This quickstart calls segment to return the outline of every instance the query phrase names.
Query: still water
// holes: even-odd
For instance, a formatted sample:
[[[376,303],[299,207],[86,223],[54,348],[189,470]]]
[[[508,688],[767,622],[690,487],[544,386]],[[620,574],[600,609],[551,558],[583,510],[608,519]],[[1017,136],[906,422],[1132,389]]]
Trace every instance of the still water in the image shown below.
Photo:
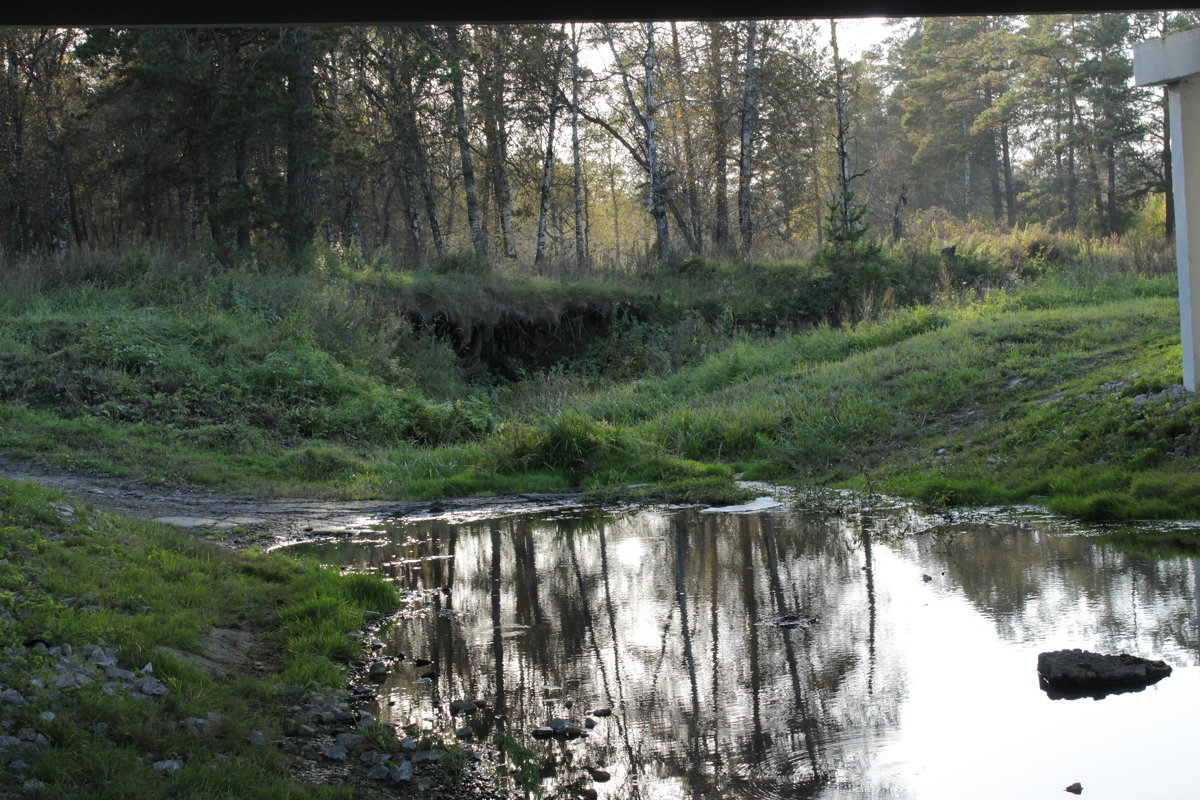
[[[383,632],[384,655],[406,654],[380,688],[380,719],[450,732],[469,722],[481,741],[505,731],[538,754],[550,797],[646,798],[803,798],[1026,799],[1067,797],[1063,787],[1079,781],[1087,798],[1200,798],[1200,661],[1197,560],[1145,558],[1100,545],[1087,532],[1035,516],[940,522],[909,513],[813,515],[782,508],[755,514],[702,514],[693,509],[626,512],[576,511],[469,521],[432,519],[397,522],[351,540],[306,543],[293,549],[328,564],[389,575],[410,598],[405,617]],[[1037,653],[1071,647],[1164,659],[1175,673],[1142,691],[1096,699],[1052,700],[1038,687]],[[597,707],[611,708],[585,739],[535,741],[528,732],[556,716],[578,725]],[[465,719],[450,719],[449,701],[479,698],[489,707]],[[415,658],[433,659],[442,677],[422,684]]]

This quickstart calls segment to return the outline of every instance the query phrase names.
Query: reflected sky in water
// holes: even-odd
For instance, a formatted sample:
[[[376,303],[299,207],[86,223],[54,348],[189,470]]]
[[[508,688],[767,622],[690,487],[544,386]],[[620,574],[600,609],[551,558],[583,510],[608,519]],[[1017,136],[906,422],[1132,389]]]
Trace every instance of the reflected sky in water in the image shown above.
[[[919,534],[903,535],[905,520],[864,516],[812,517],[784,510],[750,515],[701,515],[694,510],[605,513],[593,510],[538,517],[513,517],[455,525],[439,520],[399,523],[353,541],[308,543],[293,550],[356,571],[379,571],[413,594],[413,615],[383,633],[387,654],[407,653],[381,688],[381,719],[447,731],[465,723],[448,718],[449,700],[481,698],[489,709],[468,719],[481,739],[503,730],[538,753],[548,796],[619,798],[1062,798],[1065,785],[1080,781],[1088,798],[1200,798],[1200,771],[1190,759],[1200,738],[1200,655],[1197,624],[1197,562],[1185,559],[1155,560],[1121,553],[1041,520],[943,525]],[[1143,691],[1093,700],[1051,700],[1037,686],[1036,653],[1070,646],[1166,659],[1175,674]],[[556,715],[579,724],[595,707],[613,708],[585,740],[536,742],[527,733]],[[443,675],[431,685],[418,684],[413,658],[432,658]],[[789,614],[818,618],[808,627],[780,627]]]

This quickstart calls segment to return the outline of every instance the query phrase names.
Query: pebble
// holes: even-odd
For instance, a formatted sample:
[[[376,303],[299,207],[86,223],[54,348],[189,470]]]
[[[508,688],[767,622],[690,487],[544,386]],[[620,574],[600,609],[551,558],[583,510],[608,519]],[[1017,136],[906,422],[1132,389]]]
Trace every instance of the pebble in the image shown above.
[[[413,768],[410,762],[406,761],[399,764],[391,766],[388,770],[388,775],[391,780],[398,783],[410,781],[413,775]]]
[[[322,748],[321,751],[326,758],[336,761],[346,761],[348,756],[346,748],[340,745],[330,745]]]
[[[9,688],[0,693],[0,700],[6,703],[17,706],[24,704],[25,700],[24,696],[17,690]]]
[[[173,772],[182,769],[183,765],[181,761],[171,759],[154,762],[152,768],[159,771]]]
[[[611,716],[612,712],[611,708],[601,708],[593,710],[591,713],[592,716],[599,717],[606,717]]]

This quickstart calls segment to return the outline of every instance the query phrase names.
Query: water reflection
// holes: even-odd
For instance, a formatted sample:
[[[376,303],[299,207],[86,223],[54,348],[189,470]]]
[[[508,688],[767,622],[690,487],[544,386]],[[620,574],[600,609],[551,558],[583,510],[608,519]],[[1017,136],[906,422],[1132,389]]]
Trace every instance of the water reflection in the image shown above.
[[[867,517],[808,518],[783,511],[733,517],[684,511],[627,514],[588,512],[482,521],[457,526],[441,521],[399,524],[368,540],[309,544],[298,548],[328,563],[381,572],[420,596],[419,613],[391,629],[388,652],[410,655],[382,687],[382,719],[450,730],[453,724],[438,704],[462,698],[487,700],[490,711],[470,720],[480,738],[504,730],[539,753],[549,795],[624,798],[1044,797],[1079,779],[1091,797],[1191,797],[1200,793],[1183,752],[1200,737],[1200,724],[1178,712],[1200,702],[1196,561],[1156,561],[1095,546],[1086,536],[1057,532],[1048,522],[950,525],[919,535],[898,537],[890,521]],[[1065,646],[1164,657],[1176,674],[1141,693],[1095,701],[1052,702],[1037,688],[1036,653]],[[598,706],[615,709],[584,740],[534,742],[527,733],[556,715],[578,724]],[[415,656],[434,660],[443,676],[431,686],[415,684]],[[808,627],[771,624],[787,614],[818,618]]]

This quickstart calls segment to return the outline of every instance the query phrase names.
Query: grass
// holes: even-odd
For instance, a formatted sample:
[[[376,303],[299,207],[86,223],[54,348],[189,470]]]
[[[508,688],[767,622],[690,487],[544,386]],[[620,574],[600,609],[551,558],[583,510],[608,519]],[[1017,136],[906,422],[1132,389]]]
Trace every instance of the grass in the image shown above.
[[[725,502],[737,494],[730,477],[890,490],[932,504],[1037,502],[1081,519],[1194,517],[1198,406],[1191,396],[1165,393],[1180,380],[1175,290],[1166,251],[1150,240],[1091,240],[1030,227],[1006,236],[925,221],[902,246],[822,252],[809,261],[683,262],[629,275],[591,275],[572,282],[505,274],[448,261],[439,272],[411,273],[321,255],[309,275],[219,271],[192,258],[150,250],[69,260],[38,271],[10,271],[0,330],[0,450],[74,467],[257,493],[345,498],[414,498],[585,488],[602,497],[625,485],[650,483],[652,496]],[[411,323],[442,314],[467,325],[487,325],[505,317],[549,321],[573,303],[641,309],[639,317],[620,315],[582,358],[512,383],[468,376],[446,343]]]
[[[396,604],[395,590],[376,576],[344,576],[277,554],[233,553],[164,526],[105,514],[33,485],[0,480],[0,653],[5,653],[3,682],[25,693],[30,702],[6,711],[5,734],[29,726],[48,738],[48,746],[23,777],[7,769],[0,779],[0,793],[19,791],[24,780],[39,779],[44,785],[26,796],[52,798],[212,798],[349,798],[349,787],[301,783],[290,776],[284,756],[272,745],[254,747],[248,738],[252,726],[274,739],[283,727],[288,687],[343,686],[345,662],[358,653],[347,632],[361,627],[364,610],[390,611]],[[51,686],[54,676],[48,660],[22,643],[38,638],[54,645],[104,644],[116,648],[121,668],[135,670],[152,661],[155,675],[171,692],[157,700],[105,693],[98,684],[47,693],[31,690],[34,680]],[[214,625],[258,632],[262,649],[249,657],[271,665],[262,672],[241,671],[223,678],[212,677],[175,653],[200,653],[203,635]],[[222,722],[197,732],[177,723],[212,712],[223,716]],[[182,759],[184,767],[166,779],[150,763],[162,759]]]

